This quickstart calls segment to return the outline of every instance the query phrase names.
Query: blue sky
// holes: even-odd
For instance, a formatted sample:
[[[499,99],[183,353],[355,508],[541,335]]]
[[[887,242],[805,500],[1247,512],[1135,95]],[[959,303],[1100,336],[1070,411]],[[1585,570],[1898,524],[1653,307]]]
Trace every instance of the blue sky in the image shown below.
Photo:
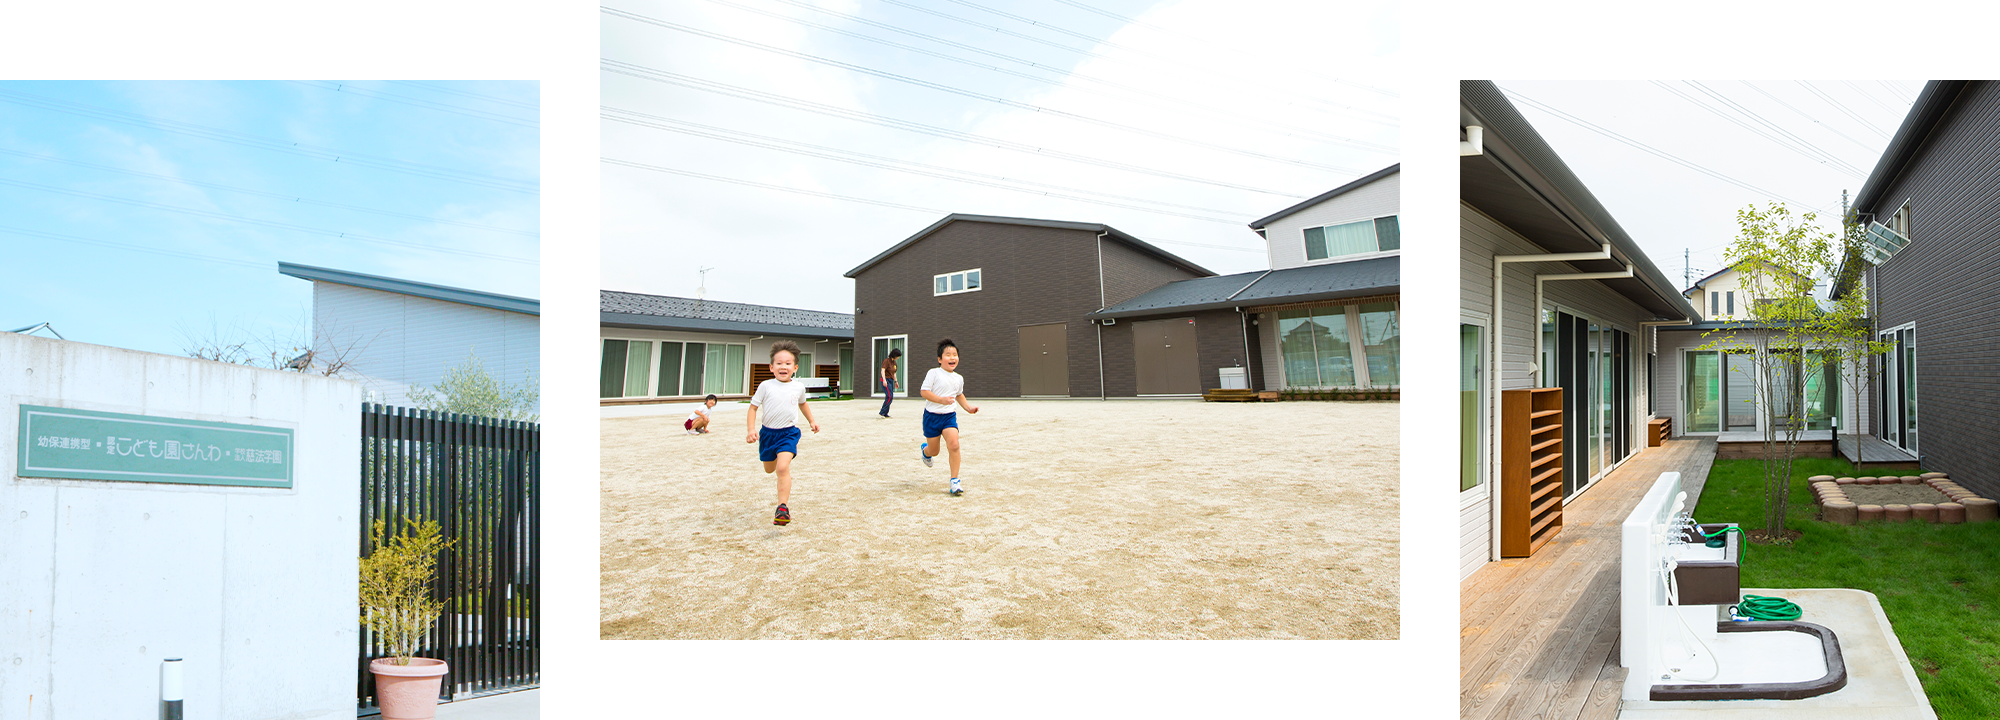
[[[1394,2],[1298,3],[1281,0],[1128,0],[916,3],[905,0],[767,0],[622,0],[601,8],[601,260],[603,289],[692,297],[705,278],[710,299],[851,313],[853,282],[841,274],[951,212],[1106,223],[1221,274],[1269,268],[1265,246],[1247,224],[1400,160],[1402,103],[1397,6]],[[1057,157],[1065,154],[1125,166],[1121,168]]]
[[[0,91],[0,331],[48,322],[68,340],[180,355],[193,342],[304,339],[311,312],[311,282],[278,274],[277,262],[285,261],[533,298],[539,297],[539,90],[536,82],[435,82],[270,81],[266,82],[3,82]]]

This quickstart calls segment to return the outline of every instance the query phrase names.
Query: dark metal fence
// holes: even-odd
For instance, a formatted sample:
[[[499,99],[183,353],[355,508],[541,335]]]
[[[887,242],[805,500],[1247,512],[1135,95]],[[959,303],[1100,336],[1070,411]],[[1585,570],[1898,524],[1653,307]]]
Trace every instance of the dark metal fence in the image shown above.
[[[440,700],[537,686],[539,682],[539,425],[365,403],[362,416],[361,552],[368,552],[368,531],[378,519],[399,531],[407,520],[437,522],[452,545],[439,558],[432,596],[445,604],[435,629],[417,656],[446,660],[450,667]],[[374,680],[367,663],[387,654],[363,627],[359,649],[359,715],[375,714]]]

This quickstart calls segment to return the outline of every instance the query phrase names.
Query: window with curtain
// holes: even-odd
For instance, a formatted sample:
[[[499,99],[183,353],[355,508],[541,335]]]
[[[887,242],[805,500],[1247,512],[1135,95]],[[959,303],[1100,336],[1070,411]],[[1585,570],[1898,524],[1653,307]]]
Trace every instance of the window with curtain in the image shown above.
[[[602,352],[600,378],[600,398],[614,398],[623,397],[625,371],[628,351],[627,347],[628,341],[605,339],[602,343]]]
[[[1312,326],[1319,367],[1319,385],[1323,387],[1351,387],[1355,385],[1353,350],[1350,341],[1346,305],[1314,309]]]
[[[1461,349],[1460,368],[1461,386],[1460,423],[1461,445],[1461,491],[1472,489],[1482,483],[1482,475],[1479,471],[1479,446],[1484,416],[1483,408],[1485,403],[1481,362],[1484,346],[1481,340],[1481,327],[1473,324],[1461,324]]]
[[[1280,351],[1285,372],[1285,384],[1292,387],[1315,387],[1321,385],[1310,310],[1292,309],[1278,311]]]
[[[1395,215],[1372,219],[1321,227],[1306,228],[1303,232],[1307,260],[1318,260],[1400,249],[1400,233],[1398,219]]]

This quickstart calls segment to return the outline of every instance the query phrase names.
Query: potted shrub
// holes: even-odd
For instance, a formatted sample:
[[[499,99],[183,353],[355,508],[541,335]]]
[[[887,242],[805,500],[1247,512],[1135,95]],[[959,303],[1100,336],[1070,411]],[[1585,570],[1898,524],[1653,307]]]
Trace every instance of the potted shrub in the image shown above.
[[[422,720],[434,717],[443,677],[449,670],[443,660],[412,657],[433,628],[445,603],[431,598],[430,587],[439,553],[449,547],[436,521],[408,522],[404,532],[389,536],[385,521],[377,520],[371,528],[370,553],[360,561],[360,604],[363,624],[390,655],[371,662],[370,669],[376,678],[376,699],[384,720]]]

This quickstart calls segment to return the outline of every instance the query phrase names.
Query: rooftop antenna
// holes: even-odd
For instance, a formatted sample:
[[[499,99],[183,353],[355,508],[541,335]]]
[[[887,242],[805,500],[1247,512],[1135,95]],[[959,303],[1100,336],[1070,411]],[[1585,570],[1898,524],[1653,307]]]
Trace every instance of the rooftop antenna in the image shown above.
[[[697,290],[697,299],[701,300],[705,299],[705,278],[706,272],[716,269],[711,267],[709,268],[700,268],[698,271],[701,276],[701,283]]]
[[[38,324],[13,330],[9,332],[20,334],[31,334],[37,330],[46,329],[58,339],[66,339],[47,322],[43,322]]]

